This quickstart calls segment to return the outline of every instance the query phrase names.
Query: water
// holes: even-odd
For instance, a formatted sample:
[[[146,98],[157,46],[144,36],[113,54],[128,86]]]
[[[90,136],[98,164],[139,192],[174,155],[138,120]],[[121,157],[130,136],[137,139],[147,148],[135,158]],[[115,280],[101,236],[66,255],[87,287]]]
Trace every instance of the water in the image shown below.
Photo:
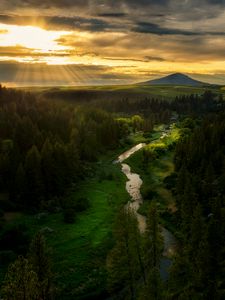
[[[121,163],[122,171],[126,176],[128,180],[126,183],[126,189],[130,196],[131,196],[131,200],[125,205],[125,208],[129,208],[133,210],[137,218],[140,231],[142,233],[146,230],[146,217],[138,213],[138,209],[143,202],[143,199],[140,190],[142,184],[142,180],[139,174],[132,173],[131,169],[129,165],[122,162],[138,151],[143,148],[147,144],[141,143],[121,154],[118,158],[114,163]],[[171,264],[169,257],[175,253],[176,249],[176,239],[170,231],[163,227],[161,227],[162,233],[164,240],[164,249],[163,254],[164,258],[162,258],[160,271],[163,279],[168,277],[168,268]]]

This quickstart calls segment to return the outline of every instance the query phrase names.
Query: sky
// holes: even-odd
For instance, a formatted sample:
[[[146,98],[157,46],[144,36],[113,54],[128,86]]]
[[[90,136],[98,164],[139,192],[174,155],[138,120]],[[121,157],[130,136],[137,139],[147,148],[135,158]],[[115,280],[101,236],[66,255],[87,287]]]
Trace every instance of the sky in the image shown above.
[[[0,0],[0,82],[7,86],[21,86],[44,85],[48,86],[63,85],[96,85],[127,84],[145,81],[177,72],[185,73],[198,80],[225,85],[225,0],[81,0]]]

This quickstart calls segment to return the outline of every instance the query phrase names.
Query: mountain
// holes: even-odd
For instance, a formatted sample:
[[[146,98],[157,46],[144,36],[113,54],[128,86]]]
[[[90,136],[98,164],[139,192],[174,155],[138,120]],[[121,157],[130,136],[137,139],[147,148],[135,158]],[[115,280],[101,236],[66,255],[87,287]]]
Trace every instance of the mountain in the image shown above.
[[[184,74],[180,73],[175,73],[165,77],[140,83],[138,84],[145,85],[180,85],[197,86],[210,85],[209,83],[205,83],[200,81],[195,80],[188,76]]]

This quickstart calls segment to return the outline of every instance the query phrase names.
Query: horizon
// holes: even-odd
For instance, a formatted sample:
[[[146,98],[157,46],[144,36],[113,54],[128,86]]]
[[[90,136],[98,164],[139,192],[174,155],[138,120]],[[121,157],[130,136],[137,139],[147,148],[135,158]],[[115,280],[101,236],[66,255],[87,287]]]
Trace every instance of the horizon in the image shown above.
[[[214,84],[225,85],[225,55],[224,51],[225,45],[224,37],[225,13],[225,6],[224,1],[201,0],[201,1],[186,0],[178,3],[174,0],[162,0],[158,1],[146,0],[137,1],[133,0],[111,1],[92,0],[78,1],[66,0],[62,1],[48,0],[41,4],[37,1],[23,0],[15,0],[13,4],[3,0],[1,4],[0,25],[0,81],[3,85],[11,87],[52,86],[97,86],[134,84],[163,77],[175,73],[183,73],[196,80]]]
[[[16,85],[16,83],[5,85],[0,82],[1,85],[10,88],[22,88],[20,89],[27,88],[47,88],[45,89],[52,88],[60,88],[65,87],[73,89],[74,88],[78,88],[76,89],[83,88],[110,87],[119,87],[134,86],[142,84],[143,85],[150,86],[156,86],[160,87],[161,85],[150,84],[151,80],[152,81],[163,79],[174,75],[183,75],[191,79],[198,81],[198,80],[199,79],[196,79],[190,75],[184,73],[176,72],[175,73],[171,73],[167,75],[159,77],[154,77],[150,80],[149,80],[142,82],[138,82],[123,84],[124,83],[118,84],[110,84],[106,83],[101,84],[97,84],[87,85],[89,84],[83,85],[79,84],[75,85],[68,85],[64,84],[52,85],[51,84],[47,85],[43,85],[38,83],[31,85]],[[202,82],[204,81],[199,81],[203,84],[208,84],[214,86],[212,85],[218,86],[216,85],[223,87],[223,84],[215,84],[208,81]],[[185,84],[175,84],[178,86],[183,86],[187,84]],[[167,86],[172,84],[162,84],[162,86]]]

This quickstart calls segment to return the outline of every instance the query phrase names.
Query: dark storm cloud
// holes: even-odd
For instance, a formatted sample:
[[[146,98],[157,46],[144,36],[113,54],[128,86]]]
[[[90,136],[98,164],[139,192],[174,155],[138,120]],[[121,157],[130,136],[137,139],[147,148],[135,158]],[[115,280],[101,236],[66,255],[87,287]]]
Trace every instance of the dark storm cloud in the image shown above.
[[[161,57],[153,56],[145,56],[142,58],[138,59],[130,57],[126,58],[122,57],[105,57],[103,58],[107,60],[122,61],[126,61],[143,62],[148,62],[155,61],[162,62],[167,60]]]
[[[107,18],[122,18],[128,15],[125,13],[101,13],[97,15],[100,17]]]
[[[0,14],[0,23],[8,24],[21,25],[28,25],[26,24],[33,25],[42,26],[46,29],[55,30],[80,30],[98,32],[105,31],[111,29],[115,29],[119,27],[115,24],[112,24],[101,19],[93,18],[87,18],[75,16],[76,17],[56,16],[48,16],[36,17],[28,16],[10,15],[6,15]]]
[[[53,17],[45,17],[46,23],[47,21],[47,26],[55,28],[60,27],[58,28],[74,29],[78,29],[90,31],[105,31],[105,30],[114,28],[115,26],[111,24],[100,19],[90,18],[91,19],[79,17],[67,17],[55,16]]]
[[[153,56],[145,56],[144,59],[146,61],[157,61],[162,62],[167,60],[161,57]]]
[[[94,15],[96,11],[100,11],[99,13],[105,14],[109,14],[114,13],[115,9],[123,14],[125,12],[121,10],[138,10],[136,14],[143,13],[148,13],[154,8],[157,14],[162,8],[168,11],[172,10],[175,12],[177,8],[185,10],[185,8],[197,8],[202,9],[210,11],[209,6],[213,7],[216,6],[221,6],[225,5],[225,0],[188,0],[184,1],[172,0],[106,0],[47,0],[43,1],[35,0],[1,0],[1,8],[2,12],[8,9],[30,9],[34,8],[47,10],[56,8],[59,9],[70,9],[74,8],[78,14],[82,11],[87,12]]]
[[[87,18],[75,16],[76,17],[56,16],[44,16],[40,18],[36,17],[29,16],[9,15],[0,14],[0,23],[9,24],[21,25],[25,25],[29,24],[32,25],[43,26],[47,29],[54,30],[77,30],[94,32],[115,31],[122,31],[129,30],[135,32],[142,33],[146,33],[160,35],[182,35],[186,36],[205,35],[224,35],[225,31],[198,31],[200,30],[192,31],[175,28],[163,27],[155,23],[147,22],[136,22],[136,24],[131,24],[127,25],[127,29],[122,23],[114,23],[103,20],[99,18]],[[127,15],[120,13],[110,14],[102,14],[110,18],[118,18],[121,14],[124,18]],[[0,33],[7,33],[3,29]],[[40,22],[40,19],[45,22]]]
[[[6,1],[3,0],[3,3],[5,3],[5,6],[15,6],[25,8],[33,7],[42,8],[48,8],[57,7],[61,8],[68,7],[87,7],[89,3],[89,0],[46,0],[42,1],[36,0],[10,0],[12,1],[4,0]]]
[[[59,30],[63,29],[76,30],[76,29],[96,32],[107,31],[133,31],[141,33],[149,33],[161,35],[198,35],[201,28],[205,32],[206,20],[211,19],[215,19],[215,28],[217,23],[217,18],[223,14],[225,6],[225,0],[184,0],[180,1],[174,0],[95,0],[47,0],[43,1],[35,0],[2,0],[1,9],[0,22],[8,24],[45,26],[45,28]],[[222,28],[221,24],[212,32],[210,31],[205,34],[221,34]],[[191,21],[200,23],[196,28],[191,28]],[[28,10],[31,9],[31,15],[24,15],[24,9]],[[4,8],[11,12],[9,13],[4,12]],[[185,22],[190,25],[185,27]],[[41,24],[42,19],[45,25]]]
[[[87,8],[95,6],[96,7],[100,6],[105,7],[113,7],[111,8],[120,7],[118,8],[126,6],[133,8],[141,7],[156,6],[163,6],[167,5],[172,1],[168,0],[113,0],[59,0],[47,0],[43,1],[35,0],[2,0],[3,8],[11,7],[26,8],[34,8],[32,7],[41,8],[55,8],[53,7],[62,8],[68,8],[72,7],[83,8]]]
[[[211,3],[209,4],[214,4],[225,5],[225,0],[208,0],[205,2]]]
[[[141,33],[148,33],[160,35],[181,35],[179,34],[186,35],[194,35],[197,33],[184,30],[176,29],[165,28],[153,23],[143,22],[138,22],[134,28],[133,27],[133,31]]]
[[[172,28],[168,28],[162,27],[159,25],[153,23],[143,22],[138,22],[134,28],[133,27],[133,31],[141,33],[147,33],[159,35],[182,35],[186,36],[205,35],[224,35],[225,33],[225,31],[213,31],[209,32],[205,31],[204,32],[198,31],[192,31],[180,29]]]

